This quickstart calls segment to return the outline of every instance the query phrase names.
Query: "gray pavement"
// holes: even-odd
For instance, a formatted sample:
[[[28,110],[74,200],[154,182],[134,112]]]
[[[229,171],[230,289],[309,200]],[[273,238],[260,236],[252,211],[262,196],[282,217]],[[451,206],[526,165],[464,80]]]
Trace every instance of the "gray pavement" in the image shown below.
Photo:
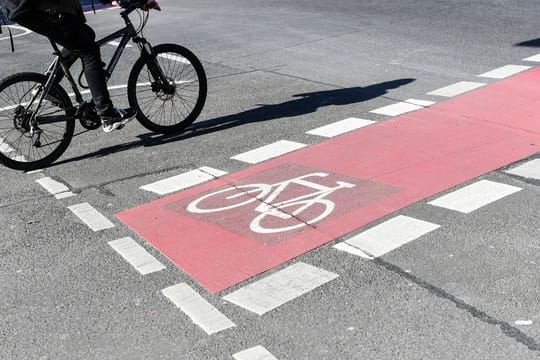
[[[264,274],[217,295],[212,295],[114,217],[116,213],[155,200],[160,196],[139,190],[141,186],[203,166],[234,172],[250,167],[230,157],[284,138],[314,146],[324,140],[304,132],[351,116],[386,122],[388,118],[368,111],[409,98],[436,100],[425,93],[459,81],[478,81],[477,75],[507,64],[526,64],[521,59],[540,53],[538,48],[516,44],[540,38],[535,26],[540,7],[536,1],[356,1],[162,0],[163,13],[153,13],[144,34],[154,43],[177,42],[189,48],[202,60],[209,78],[208,101],[192,132],[166,137],[151,133],[136,122],[113,134],[79,131],[67,152],[52,166],[37,174],[26,174],[0,167],[0,359],[233,359],[232,355],[261,344],[277,359],[536,359],[540,357],[540,283],[538,279],[540,181],[496,171],[482,178],[519,187],[523,190],[467,215],[427,204],[431,198],[395,213],[436,223],[442,227],[373,261],[333,249],[336,241],[272,270],[271,274],[299,261],[336,273],[340,277],[261,316],[225,301],[222,296],[268,276]],[[237,325],[233,328],[209,336],[160,292],[166,287],[185,282]],[[0,78],[18,71],[43,70],[51,54],[44,40],[33,34],[15,39],[17,52],[12,54],[6,41],[0,39]],[[107,244],[129,235],[167,267],[164,271],[141,276]],[[94,233],[66,208],[87,201],[117,226]],[[67,185],[77,196],[58,201],[34,181],[46,175]],[[87,16],[100,35],[119,27],[115,10]],[[137,51],[128,48],[110,84],[125,84]],[[399,87],[383,91],[376,85],[403,79],[415,80]],[[326,98],[301,100],[293,95],[329,91]],[[121,91],[115,91],[117,104],[127,103]],[[112,46],[103,51],[107,57],[115,50]],[[385,222],[384,218],[366,228]]]

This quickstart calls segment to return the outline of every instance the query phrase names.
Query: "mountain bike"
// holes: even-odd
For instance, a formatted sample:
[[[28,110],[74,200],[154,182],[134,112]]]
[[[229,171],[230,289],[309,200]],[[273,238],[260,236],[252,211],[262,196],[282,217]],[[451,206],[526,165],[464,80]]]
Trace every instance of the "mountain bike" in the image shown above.
[[[44,74],[27,72],[15,74],[0,81],[0,163],[12,169],[29,171],[47,167],[61,156],[68,147],[74,134],[76,119],[85,129],[94,130],[102,125],[91,101],[85,101],[79,87],[86,88],[82,83],[82,72],[77,84],[69,70],[68,59],[63,57],[56,43],[49,39],[54,51],[54,60]],[[182,132],[196,120],[205,105],[207,90],[207,80],[203,66],[196,56],[188,49],[176,44],[161,44],[154,47],[142,36],[142,32],[148,21],[148,9],[143,8],[146,0],[133,3],[121,11],[120,15],[126,26],[96,42],[101,47],[116,39],[121,39],[117,48],[109,62],[104,69],[107,81],[111,76],[126,47],[131,39],[142,53],[131,69],[127,86],[127,94],[130,107],[137,111],[136,119],[146,128],[157,133],[166,134]],[[55,79],[61,69],[74,92],[69,95]],[[135,11],[139,12],[141,22],[137,29],[128,16]],[[72,104],[71,97],[74,97],[76,104]]]

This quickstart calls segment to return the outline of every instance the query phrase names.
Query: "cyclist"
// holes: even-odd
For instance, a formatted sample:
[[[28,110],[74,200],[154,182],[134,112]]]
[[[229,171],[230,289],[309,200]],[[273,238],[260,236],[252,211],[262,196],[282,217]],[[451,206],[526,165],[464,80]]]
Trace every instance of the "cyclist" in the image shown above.
[[[79,56],[83,63],[84,71],[97,113],[102,121],[104,131],[109,132],[121,128],[137,114],[133,109],[119,109],[114,107],[107,88],[106,79],[99,47],[95,41],[96,34],[91,27],[87,25],[80,2],[76,0],[0,0],[0,4],[9,18],[35,32],[48,37],[64,47],[62,54],[70,66]],[[121,0],[113,1],[123,7],[131,5],[134,1]],[[149,1],[147,7],[156,7],[155,1]],[[113,0],[98,0],[105,5]],[[55,80],[59,82],[63,76],[63,73]]]

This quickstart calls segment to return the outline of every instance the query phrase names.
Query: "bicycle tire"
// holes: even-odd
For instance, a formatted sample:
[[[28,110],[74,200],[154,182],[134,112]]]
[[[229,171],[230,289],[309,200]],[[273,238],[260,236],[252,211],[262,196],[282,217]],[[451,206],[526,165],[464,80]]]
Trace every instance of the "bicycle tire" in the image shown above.
[[[15,110],[24,104],[26,99],[30,100],[32,86],[40,85],[44,86],[47,80],[47,76],[37,73],[26,72],[9,76],[0,81],[0,163],[11,169],[29,171],[46,167],[59,158],[65,151],[69,145],[74,134],[75,122],[72,103],[66,92],[58,84],[51,87],[49,94],[55,101],[49,101],[39,109],[37,116],[42,118],[41,128],[42,134],[40,138],[47,143],[36,146],[33,137],[28,135],[20,124],[16,124]],[[19,136],[18,143],[22,144],[24,140],[28,145],[28,154],[18,154],[23,149],[15,149],[5,136],[13,132]],[[65,120],[65,127],[59,129],[57,141],[48,140],[51,133],[55,133],[52,129]],[[8,94],[8,90],[13,86],[19,85],[21,90],[12,94]],[[47,105],[56,110],[57,115],[53,112],[45,114],[41,112],[47,109]],[[23,83],[29,83],[28,89],[25,93]],[[4,124],[13,126],[11,130],[6,130]],[[46,124],[48,133],[42,129]],[[40,154],[44,156],[36,157]]]
[[[137,111],[137,119],[146,128],[157,133],[166,134],[182,132],[195,121],[200,114],[205,104],[207,93],[207,79],[203,66],[196,56],[189,50],[177,44],[162,44],[153,47],[153,55],[143,56],[136,61],[131,71],[128,82],[128,98],[130,106]],[[175,89],[174,94],[168,94],[160,93],[161,90],[154,88],[155,80],[148,69],[147,63],[157,60],[167,78],[174,81]],[[192,67],[198,88],[194,93],[196,98],[192,101],[187,95],[191,81],[177,78],[177,76],[190,75],[192,71],[185,72],[187,67]],[[149,113],[155,102],[161,102],[161,104],[156,112],[167,111],[164,103],[169,102],[168,106],[172,106],[169,118],[166,123],[158,123],[157,114]],[[184,114],[174,103],[175,98],[184,105],[188,103],[194,106]],[[146,98],[140,98],[142,93],[152,91],[152,95]],[[179,74],[168,74],[172,70],[182,70]],[[142,71],[147,68],[147,78],[143,79]],[[166,68],[159,63],[168,61]],[[149,87],[138,92],[139,88]],[[172,119],[178,115],[180,119]],[[179,94],[180,89],[184,94]]]

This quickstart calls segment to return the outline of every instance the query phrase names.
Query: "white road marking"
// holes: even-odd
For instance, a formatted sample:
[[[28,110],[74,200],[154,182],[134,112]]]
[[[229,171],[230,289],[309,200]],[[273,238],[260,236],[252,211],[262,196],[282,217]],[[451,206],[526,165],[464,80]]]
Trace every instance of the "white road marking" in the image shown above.
[[[540,159],[534,159],[512,169],[505,171],[507,173],[524,177],[529,178],[540,180]]]
[[[117,47],[120,45],[120,42],[115,41],[111,41],[107,43],[109,44],[109,45]],[[126,48],[130,48],[134,46],[130,44],[128,44],[127,43]]]
[[[109,242],[109,245],[117,252],[142,275],[160,271],[166,268],[165,266],[149,253],[133,239],[129,237],[124,238]]]
[[[536,62],[540,62],[540,54],[539,54],[523,59],[525,61]]]
[[[480,77],[490,78],[497,79],[503,79],[516,74],[522,72],[531,68],[531,66],[515,65],[507,65],[502,67],[501,67],[485,73],[478,75]]]
[[[253,164],[259,163],[269,159],[274,158],[299,149],[306,147],[308,145],[304,144],[290,141],[282,140],[238,155],[231,158],[233,159]]]
[[[456,96],[461,94],[481,87],[486,85],[485,83],[461,81],[454,84],[438,89],[428,93],[428,95],[432,95],[446,97],[451,97]]]
[[[162,290],[162,293],[168,298],[188,316],[194,323],[200,327],[209,335],[222,331],[235,326],[237,326],[223,314],[209,303],[199,294],[185,283],[181,283]]]
[[[235,304],[259,315],[262,315],[338,277],[338,275],[316,267],[303,263],[299,262],[275,273],[265,278],[238,290],[224,297],[225,300]]]
[[[190,61],[183,57],[175,55],[167,54],[159,54],[158,56],[163,58],[187,64],[190,64]]]
[[[347,240],[343,243],[333,246],[337,249],[348,252],[354,255],[361,256],[367,258],[376,258],[384,255],[414,240],[441,227],[439,225],[409,217],[400,215],[365,231]]]
[[[522,188],[516,187],[487,180],[480,180],[480,181],[445,195],[433,201],[429,202],[429,204],[436,206],[453,210],[464,213],[469,213],[480,208],[514,193],[522,190]]]
[[[422,100],[416,99],[408,99],[404,101],[407,103],[408,103],[425,107],[431,106],[436,103],[433,101]]]
[[[255,346],[255,347],[239,352],[233,355],[234,360],[277,360],[271,353],[262,346]]]
[[[515,323],[515,325],[522,326],[529,326],[533,324],[533,321],[531,320],[516,320]]]
[[[59,200],[71,197],[78,195],[77,194],[70,191],[66,191],[55,195],[56,199],[60,199]]]
[[[418,110],[424,108],[421,106],[404,102],[400,102],[386,106],[371,111],[369,112],[388,116],[397,116],[406,113]]]
[[[23,32],[24,33],[13,35],[12,37],[15,38],[24,36],[32,33],[32,31],[26,28],[20,26],[14,25],[7,25],[7,27],[14,29],[22,30]],[[10,39],[10,38],[11,37],[7,36],[5,37],[0,38],[0,41]]]
[[[44,177],[37,180],[35,181],[39,184],[49,192],[50,194],[54,195],[69,191],[69,188],[65,185],[57,181],[52,179],[49,177]]]
[[[168,178],[140,187],[141,189],[163,195],[178,191],[209,181],[227,174],[227,172],[207,167],[201,167],[201,168]]]
[[[115,227],[113,226],[115,225],[111,222],[88,203],[83,203],[67,207],[82,221],[91,229],[95,232]]]
[[[330,138],[336,136],[361,128],[368,126],[376,122],[374,121],[357,118],[349,118],[330,124],[308,131],[307,134],[315,135]]]
[[[43,169],[39,169],[37,170],[27,171],[26,174],[31,175],[31,174],[42,173],[43,171]],[[1,144],[0,146],[1,148]]]

